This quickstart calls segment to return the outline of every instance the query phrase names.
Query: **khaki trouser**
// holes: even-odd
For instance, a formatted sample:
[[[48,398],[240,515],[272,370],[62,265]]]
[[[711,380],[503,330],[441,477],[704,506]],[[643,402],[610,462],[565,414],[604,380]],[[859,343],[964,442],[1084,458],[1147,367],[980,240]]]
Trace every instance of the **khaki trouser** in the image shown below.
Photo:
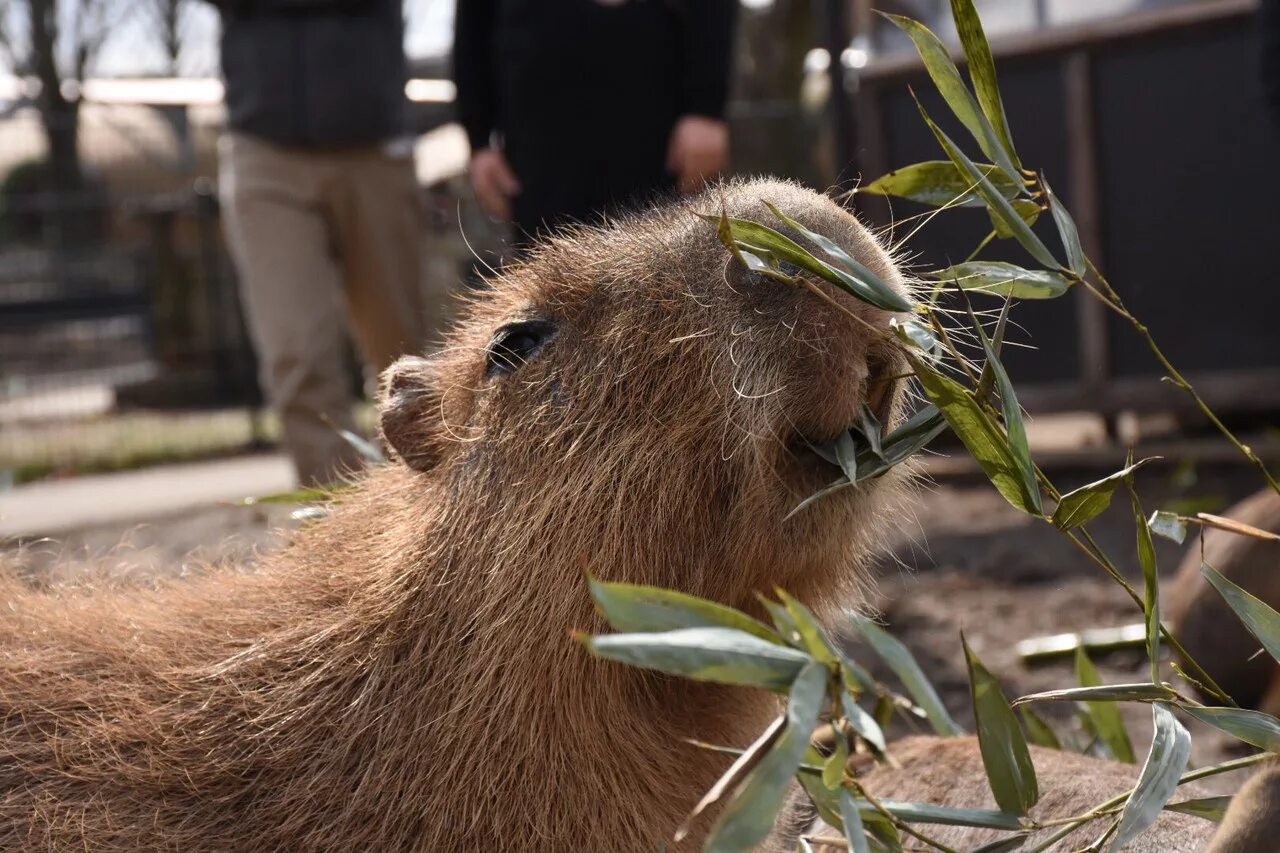
[[[425,340],[441,300],[424,298],[422,245],[426,235],[424,211],[409,153],[398,156],[382,146],[340,151],[316,151],[285,148],[239,134],[227,134],[220,142],[220,190],[226,234],[237,269],[249,329],[260,363],[260,382],[282,421],[284,441],[303,485],[322,485],[362,466],[360,455],[338,433],[338,429],[354,430],[349,374],[345,368],[345,313],[367,369],[380,371],[402,354],[420,349]]]

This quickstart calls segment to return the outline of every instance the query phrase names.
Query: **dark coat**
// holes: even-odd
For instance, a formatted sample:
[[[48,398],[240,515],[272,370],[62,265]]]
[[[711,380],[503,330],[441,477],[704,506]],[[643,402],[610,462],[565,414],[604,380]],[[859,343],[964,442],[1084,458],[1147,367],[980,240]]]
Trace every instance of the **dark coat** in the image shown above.
[[[221,59],[230,129],[282,145],[317,148],[339,148],[379,143],[404,131],[406,107],[403,17],[399,0],[214,0],[222,14]]]
[[[735,0],[461,0],[457,5],[454,62],[458,113],[474,149],[486,147],[495,133],[524,190],[513,202],[516,222],[526,232],[569,219],[589,219],[597,213],[670,188],[674,181],[665,168],[667,143],[675,120],[686,113],[722,117],[730,76]]]

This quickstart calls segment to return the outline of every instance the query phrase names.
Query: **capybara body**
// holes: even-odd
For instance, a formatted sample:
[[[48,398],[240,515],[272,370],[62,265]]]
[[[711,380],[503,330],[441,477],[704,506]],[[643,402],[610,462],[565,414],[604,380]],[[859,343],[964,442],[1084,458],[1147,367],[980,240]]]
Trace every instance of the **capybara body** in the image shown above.
[[[1204,535],[1203,559],[1199,543],[1192,542],[1170,590],[1165,612],[1179,641],[1187,651],[1235,701],[1244,706],[1263,709],[1273,714],[1280,713],[1280,666],[1269,654],[1259,654],[1260,644],[1200,572],[1204,562],[1275,609],[1280,607],[1280,543],[1218,529],[1207,529]],[[1266,488],[1227,510],[1226,516],[1280,536],[1280,494]]]
[[[865,401],[891,421],[900,363],[892,347],[845,311],[882,330],[889,316],[829,288],[841,311],[805,288],[752,274],[731,259],[699,212],[774,222],[763,200],[835,240],[895,287],[902,281],[887,255],[851,215],[826,198],[785,183],[760,181],[720,186],[686,203],[555,239],[500,275],[471,305],[438,357],[402,361],[386,376],[381,425],[398,461],[370,475],[282,551],[266,557],[251,571],[218,570],[144,587],[85,586],[37,590],[6,580],[0,617],[0,849],[655,851],[723,768],[723,758],[683,743],[684,737],[745,746],[779,707],[768,693],[695,683],[594,660],[570,637],[573,630],[604,630],[587,594],[585,575],[672,587],[754,611],[754,594],[781,585],[821,610],[850,592],[884,522],[896,516],[894,476],[841,491],[784,521],[791,508],[835,475],[804,447],[854,424]]]

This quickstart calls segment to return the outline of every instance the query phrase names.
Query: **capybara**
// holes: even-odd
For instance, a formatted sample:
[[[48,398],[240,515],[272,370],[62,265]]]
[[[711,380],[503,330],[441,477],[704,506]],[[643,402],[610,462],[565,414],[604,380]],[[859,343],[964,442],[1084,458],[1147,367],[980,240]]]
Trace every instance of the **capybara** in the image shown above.
[[[1273,714],[1280,713],[1280,666],[1269,654],[1259,653],[1261,645],[1204,577],[1200,569],[1204,562],[1272,607],[1280,610],[1280,543],[1212,528],[1205,530],[1203,560],[1199,543],[1192,541],[1166,601],[1165,614],[1182,646],[1235,701],[1244,706],[1263,709]],[[1266,488],[1229,509],[1225,516],[1268,532],[1280,534],[1280,494]]]
[[[753,181],[723,185],[678,205],[560,235],[502,273],[471,303],[439,356],[401,360],[385,376],[380,423],[397,461],[368,476],[282,551],[264,557],[252,571],[219,570],[146,586],[81,585],[35,591],[10,577],[0,600],[0,850],[184,850],[656,851],[725,766],[724,757],[687,745],[683,737],[745,746],[776,714],[776,698],[765,692],[703,684],[594,660],[571,637],[572,630],[605,630],[588,596],[585,575],[673,587],[757,613],[754,594],[781,585],[819,610],[848,598],[886,524],[899,517],[895,474],[839,492],[788,519],[788,511],[836,474],[808,448],[855,423],[865,402],[887,423],[896,419],[902,358],[881,334],[889,315],[821,284],[840,310],[808,289],[751,273],[732,259],[700,212],[775,222],[764,201],[834,240],[897,289],[906,287],[889,257],[853,216],[825,197],[783,182]]]
[[[1280,765],[1273,759],[1259,769],[1241,788],[1234,797],[1211,844],[1206,849],[1206,853],[1272,853],[1280,844]]]

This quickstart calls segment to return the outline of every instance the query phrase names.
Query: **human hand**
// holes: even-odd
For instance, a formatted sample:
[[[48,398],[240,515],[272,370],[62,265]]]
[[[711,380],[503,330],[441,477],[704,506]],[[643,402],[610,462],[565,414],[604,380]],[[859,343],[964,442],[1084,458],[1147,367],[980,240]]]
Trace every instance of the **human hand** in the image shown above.
[[[678,120],[671,134],[667,158],[667,169],[676,176],[679,190],[685,193],[697,192],[706,182],[729,168],[729,135],[727,123],[722,120],[696,115],[686,115]]]
[[[502,152],[493,148],[484,148],[473,153],[470,163],[470,178],[473,189],[482,208],[490,215],[503,221],[510,221],[512,217],[511,199],[520,193],[521,185]]]

